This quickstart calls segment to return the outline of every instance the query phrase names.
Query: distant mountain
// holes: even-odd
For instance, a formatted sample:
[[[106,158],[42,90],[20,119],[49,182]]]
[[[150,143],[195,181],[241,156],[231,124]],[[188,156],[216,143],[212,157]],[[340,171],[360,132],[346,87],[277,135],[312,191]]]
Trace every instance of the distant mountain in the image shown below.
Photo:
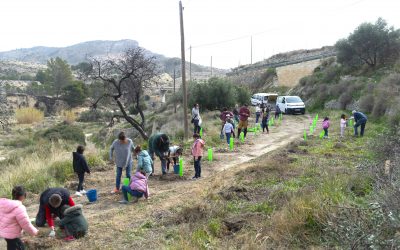
[[[10,60],[46,64],[47,60],[51,58],[58,57],[62,58],[72,65],[85,61],[87,57],[98,56],[106,56],[120,53],[129,48],[137,47],[139,42],[132,40],[106,41],[96,40],[98,41],[90,41],[81,43],[66,47],[46,47],[42,46],[30,48],[17,49],[12,51],[0,52],[0,60]]]
[[[66,47],[47,47],[41,46],[30,48],[17,49],[10,51],[0,52],[0,79],[2,76],[1,71],[17,71],[20,73],[27,73],[34,76],[30,69],[32,65],[45,65],[48,59],[52,58],[59,57],[65,60],[71,65],[75,65],[81,62],[87,61],[87,57],[103,57],[117,55],[123,52],[127,49],[137,47],[139,46],[138,41],[126,39],[125,40],[113,41],[106,41],[102,40],[90,41],[85,42]],[[155,57],[160,67],[161,71],[173,76],[174,68],[176,71],[176,78],[181,76],[180,58],[171,58],[146,50],[148,54]],[[208,76],[207,72],[210,72],[210,68],[208,67],[192,63],[191,67],[192,71],[193,79],[204,78],[203,74]],[[224,76],[227,71],[228,70],[213,68],[214,75]],[[29,64],[29,69],[20,69],[15,67],[16,64],[21,65]],[[189,63],[186,62],[187,75],[189,75]]]

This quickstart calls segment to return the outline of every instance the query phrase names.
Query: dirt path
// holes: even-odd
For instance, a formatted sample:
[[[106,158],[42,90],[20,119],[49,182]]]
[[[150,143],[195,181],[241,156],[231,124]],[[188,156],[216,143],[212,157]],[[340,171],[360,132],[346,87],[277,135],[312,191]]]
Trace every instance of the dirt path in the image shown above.
[[[91,204],[87,202],[86,197],[74,197],[75,202],[85,204],[84,211],[90,225],[89,235],[83,240],[65,243],[60,240],[49,240],[46,236],[48,230],[42,230],[42,237],[35,239],[33,244],[37,247],[49,247],[61,249],[119,249],[130,248],[132,242],[124,242],[128,237],[126,233],[136,229],[147,220],[153,218],[162,218],[163,213],[171,213],[175,207],[193,202],[204,194],[204,190],[229,182],[236,172],[247,167],[246,163],[267,153],[280,148],[292,141],[301,137],[304,127],[309,120],[309,116],[285,116],[282,125],[270,128],[270,134],[260,134],[249,133],[245,143],[240,145],[232,152],[226,149],[214,149],[214,162],[208,162],[205,156],[202,162],[202,179],[194,181],[190,180],[194,172],[189,156],[185,160],[185,174],[183,179],[169,173],[166,177],[155,176],[150,178],[149,183],[151,195],[149,201],[141,201],[134,205],[121,205],[116,203],[121,199],[121,195],[112,195],[110,192],[115,182],[115,175],[114,170],[102,172],[96,172],[87,178],[86,184],[87,188],[96,187],[98,194],[98,202]],[[37,205],[28,207],[29,214],[33,218],[37,210]],[[160,172],[160,162],[156,159],[156,174]],[[137,241],[134,246],[142,246]],[[142,241],[146,239],[138,239]]]

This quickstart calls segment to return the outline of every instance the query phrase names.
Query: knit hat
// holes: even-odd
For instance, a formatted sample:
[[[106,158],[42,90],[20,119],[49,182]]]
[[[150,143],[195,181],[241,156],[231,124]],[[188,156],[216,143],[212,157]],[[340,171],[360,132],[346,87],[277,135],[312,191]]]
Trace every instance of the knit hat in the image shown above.
[[[62,199],[60,195],[58,194],[52,194],[49,199],[49,203],[52,207],[57,208],[61,205]]]

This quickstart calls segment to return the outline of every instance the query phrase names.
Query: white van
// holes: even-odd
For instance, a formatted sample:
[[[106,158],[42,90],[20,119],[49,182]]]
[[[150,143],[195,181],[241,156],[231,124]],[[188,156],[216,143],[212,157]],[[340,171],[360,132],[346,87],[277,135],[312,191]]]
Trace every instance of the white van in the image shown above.
[[[269,105],[274,107],[277,99],[278,98],[278,94],[274,93],[255,93],[251,98],[251,103],[253,106],[260,105],[263,103],[265,104],[269,104]]]
[[[297,96],[279,96],[276,103],[281,111],[282,112],[286,114],[293,114],[298,113],[305,114],[305,105],[301,98]]]

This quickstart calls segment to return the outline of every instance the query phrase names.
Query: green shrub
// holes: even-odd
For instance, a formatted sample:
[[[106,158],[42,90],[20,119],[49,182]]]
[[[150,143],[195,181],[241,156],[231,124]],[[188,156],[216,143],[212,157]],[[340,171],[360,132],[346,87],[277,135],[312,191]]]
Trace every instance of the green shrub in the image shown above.
[[[200,108],[210,110],[214,110],[221,109],[224,107],[233,107],[237,103],[242,103],[249,102],[250,98],[250,94],[246,89],[234,86],[231,82],[226,79],[218,78],[215,77],[210,79],[205,83],[198,83],[192,82],[189,86],[189,106],[192,107],[197,103],[200,104]]]
[[[86,157],[87,162],[90,168],[97,167],[102,167],[106,165],[106,163],[103,159],[101,155],[92,154],[88,154]],[[108,151],[107,153],[107,158],[108,156]],[[108,160],[108,159],[109,158],[105,159]]]
[[[7,141],[6,141],[2,144],[5,146],[19,148],[21,148],[33,145],[34,143],[32,139],[30,138],[18,138],[13,140]]]
[[[40,131],[35,134],[35,138],[44,138],[49,140],[52,141],[64,140],[74,142],[85,145],[85,136],[82,129],[76,126],[62,123],[61,123],[43,131]]]
[[[371,94],[367,94],[369,95],[362,96],[360,99],[359,106],[361,111],[364,112],[371,113],[374,107],[374,96]]]
[[[81,113],[78,119],[79,122],[93,122],[110,121],[113,114],[111,112],[95,110],[90,110]]]
[[[374,104],[373,110],[372,111],[372,115],[374,118],[378,118],[384,115],[389,106],[386,95],[382,94],[380,94]]]
[[[74,175],[72,163],[73,162],[69,160],[67,161],[61,161],[55,162],[49,167],[48,171],[49,175],[55,179],[60,183],[63,183]]]

